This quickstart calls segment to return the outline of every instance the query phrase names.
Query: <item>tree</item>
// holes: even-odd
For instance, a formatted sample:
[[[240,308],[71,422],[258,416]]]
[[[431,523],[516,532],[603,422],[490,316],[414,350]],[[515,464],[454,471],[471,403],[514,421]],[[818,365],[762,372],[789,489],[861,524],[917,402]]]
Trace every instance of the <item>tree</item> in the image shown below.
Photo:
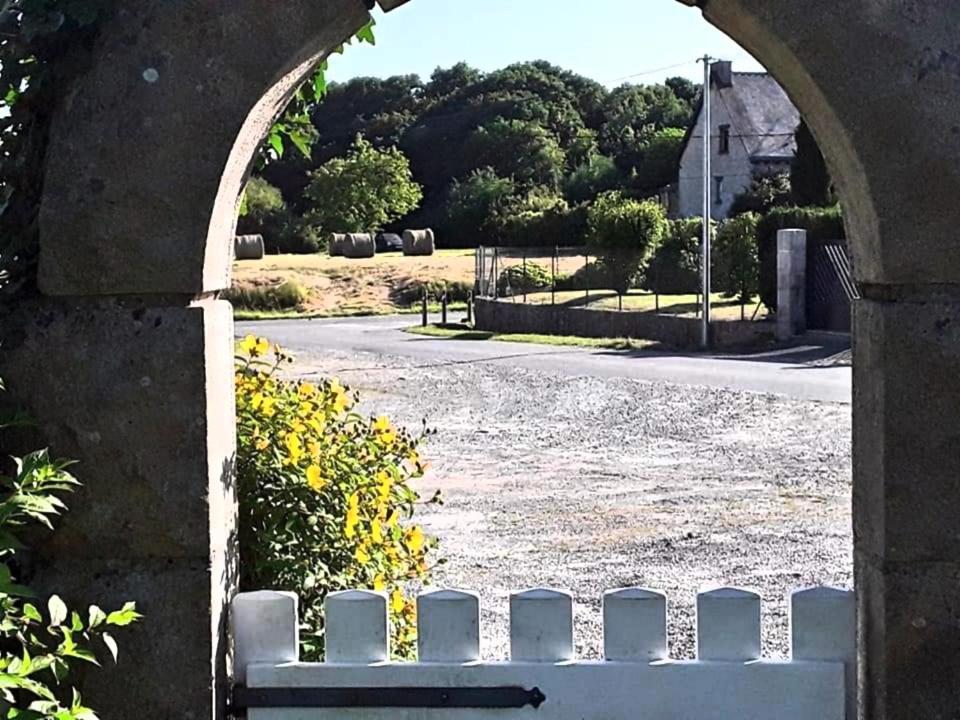
[[[754,177],[749,188],[734,198],[729,215],[734,216],[749,212],[765,214],[773,208],[792,205],[792,192],[790,176],[786,172],[773,175],[763,175]]]
[[[467,247],[493,243],[499,240],[493,221],[499,207],[516,193],[516,184],[513,179],[500,177],[492,168],[487,167],[472,172],[465,181],[454,180],[449,189],[446,205],[446,220],[443,234],[448,236],[454,246]]]
[[[569,202],[576,203],[592,201],[602,192],[618,188],[623,182],[622,175],[613,160],[603,155],[596,155],[588,162],[577,167],[563,182],[563,191],[566,198]]]
[[[720,224],[714,245],[714,260],[713,277],[714,287],[721,291],[727,297],[738,299],[742,306],[751,301],[759,291],[759,259],[757,241],[757,228],[760,218],[756,213],[745,213]]]
[[[500,177],[513,177],[518,183],[530,185],[541,185],[556,189],[562,176],[565,162],[565,155],[555,137],[539,124],[518,120],[497,119],[477,129],[467,141],[463,154],[474,167],[492,167]]]
[[[795,135],[797,147],[791,170],[791,181],[794,205],[803,206],[814,206],[827,207],[836,203],[836,197],[832,187],[832,181],[821,151],[811,131],[805,122],[801,120]]]
[[[650,192],[658,190],[677,180],[679,168],[679,162],[683,149],[686,132],[681,128],[668,127],[657,131],[642,140],[639,149],[640,157],[635,169],[634,183],[639,190]]]
[[[308,220],[324,234],[339,232],[358,232],[380,230],[389,222],[415,210],[422,199],[422,187],[413,181],[408,160],[397,148],[378,150],[358,135],[347,156],[330,160],[312,174],[307,196],[311,204]]]
[[[258,234],[263,236],[267,253],[276,253],[280,251],[281,239],[289,219],[287,208],[280,191],[261,177],[254,176],[248,181],[243,197],[237,229],[239,235]]]
[[[601,194],[588,210],[587,231],[587,243],[604,261],[605,271],[614,289],[621,293],[626,293],[636,279],[650,252],[660,244],[668,228],[668,224],[663,208],[654,201],[640,201],[624,197],[619,191],[609,191]]]

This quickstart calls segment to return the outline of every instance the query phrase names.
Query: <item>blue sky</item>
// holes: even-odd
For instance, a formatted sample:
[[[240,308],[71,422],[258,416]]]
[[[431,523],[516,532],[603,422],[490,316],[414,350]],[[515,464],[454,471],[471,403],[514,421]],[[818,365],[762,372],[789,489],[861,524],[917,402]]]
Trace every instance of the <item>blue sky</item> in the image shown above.
[[[751,71],[763,69],[746,51],[703,19],[698,10],[664,0],[413,0],[388,14],[376,13],[377,47],[355,45],[347,48],[345,55],[331,58],[329,77],[340,82],[356,76],[379,76],[416,73],[427,79],[436,66],[447,67],[462,60],[487,72],[518,61],[544,59],[613,87],[624,82],[653,83],[675,74],[700,79],[703,69],[692,60],[707,53],[718,59],[733,60],[736,70]],[[628,78],[632,75],[675,65],[679,67]]]

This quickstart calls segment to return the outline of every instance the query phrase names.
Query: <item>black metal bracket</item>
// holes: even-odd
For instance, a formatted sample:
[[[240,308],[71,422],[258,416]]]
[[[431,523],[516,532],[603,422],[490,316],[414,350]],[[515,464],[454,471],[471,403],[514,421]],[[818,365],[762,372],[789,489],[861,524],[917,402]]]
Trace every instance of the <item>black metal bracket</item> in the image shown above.
[[[536,710],[547,698],[538,687],[528,690],[518,686],[478,687],[323,687],[249,688],[237,686],[233,691],[231,712],[235,714],[250,708],[498,708],[521,708],[529,705]]]

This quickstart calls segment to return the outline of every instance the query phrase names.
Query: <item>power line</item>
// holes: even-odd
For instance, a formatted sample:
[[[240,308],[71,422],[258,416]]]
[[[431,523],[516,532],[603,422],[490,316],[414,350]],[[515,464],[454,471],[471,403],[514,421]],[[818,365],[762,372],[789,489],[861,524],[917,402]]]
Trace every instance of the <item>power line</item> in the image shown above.
[[[693,59],[672,65],[640,72],[607,81],[613,83],[654,74],[687,66],[700,61],[700,58],[693,58]]]

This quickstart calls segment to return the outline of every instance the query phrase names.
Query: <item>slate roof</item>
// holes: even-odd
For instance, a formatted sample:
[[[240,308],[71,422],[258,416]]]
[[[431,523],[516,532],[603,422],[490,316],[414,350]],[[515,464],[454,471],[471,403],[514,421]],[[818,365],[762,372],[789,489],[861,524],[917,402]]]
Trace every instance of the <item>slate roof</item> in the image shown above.
[[[754,73],[734,72],[732,87],[715,88],[719,103],[725,108],[731,119],[731,142],[743,142],[751,159],[756,162],[769,161],[788,161],[793,158],[796,147],[794,134],[800,121],[800,114],[783,89],[772,76],[766,73]]]

